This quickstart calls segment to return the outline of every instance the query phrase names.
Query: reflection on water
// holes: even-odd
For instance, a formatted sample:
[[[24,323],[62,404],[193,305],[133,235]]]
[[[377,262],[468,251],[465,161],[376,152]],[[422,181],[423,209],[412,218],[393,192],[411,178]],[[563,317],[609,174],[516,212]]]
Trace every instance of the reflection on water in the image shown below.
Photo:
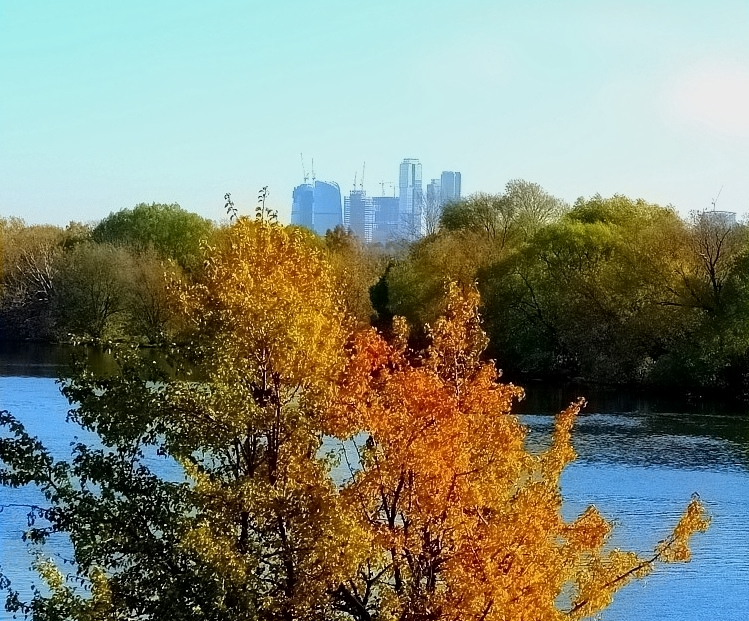
[[[622,464],[632,466],[719,470],[749,470],[749,417],[663,413],[583,414],[578,417],[575,430],[575,444],[579,462],[595,464]],[[528,428],[531,445],[541,447],[548,441],[554,422],[552,415],[526,415],[521,418]]]
[[[592,503],[617,524],[611,545],[647,553],[672,529],[693,493],[698,492],[713,516],[712,528],[696,538],[691,564],[664,567],[645,581],[629,586],[619,593],[613,606],[603,614],[603,621],[701,621],[706,618],[721,621],[746,621],[749,617],[749,417],[721,414],[717,408],[704,406],[676,409],[672,401],[652,402],[642,398],[609,393],[602,398],[595,395],[575,426],[574,441],[580,457],[564,473],[565,518],[572,519]],[[61,458],[70,454],[70,443],[74,437],[86,442],[96,440],[65,420],[68,407],[53,379],[61,373],[69,353],[57,349],[54,356],[24,364],[29,354],[0,352],[0,408],[11,410]],[[28,551],[19,538],[26,527],[26,509],[11,506],[0,514],[0,565],[20,587],[32,581]],[[555,413],[577,395],[564,388],[546,392],[531,385],[522,420],[529,430],[529,444],[537,451],[548,444]],[[0,504],[40,502],[33,489],[10,490],[0,487]],[[67,549],[61,544],[56,552],[64,556]],[[349,472],[345,462],[341,463],[341,472]]]

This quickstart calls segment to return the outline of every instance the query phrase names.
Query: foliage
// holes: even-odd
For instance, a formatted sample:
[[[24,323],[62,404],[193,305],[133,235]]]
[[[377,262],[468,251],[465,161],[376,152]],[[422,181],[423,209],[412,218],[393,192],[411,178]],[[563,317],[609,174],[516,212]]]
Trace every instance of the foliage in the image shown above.
[[[338,433],[348,437],[364,432],[368,438],[359,446],[362,470],[352,470],[352,481],[343,492],[373,542],[368,558],[338,591],[339,606],[355,619],[477,619],[578,619],[592,616],[609,604],[613,593],[631,580],[648,574],[657,561],[688,560],[688,537],[708,526],[701,505],[694,501],[672,535],[648,558],[605,547],[612,527],[593,506],[569,524],[561,518],[560,474],[575,455],[571,442],[571,428],[583,401],[576,402],[558,416],[552,447],[538,455],[525,450],[525,429],[511,413],[512,401],[523,397],[521,388],[497,382],[498,374],[492,363],[482,363],[479,356],[486,342],[477,317],[478,295],[474,289],[464,296],[452,285],[446,297],[445,314],[430,330],[431,344],[421,357],[408,352],[403,334],[390,345],[372,331],[358,336],[342,388],[343,409],[337,422]]]
[[[147,204],[141,203],[131,209],[124,209],[110,215],[99,223],[93,230],[93,241],[128,246],[138,250],[155,250],[161,257],[175,261],[182,267],[188,269],[196,268],[200,264],[201,244],[209,238],[213,230],[213,224],[199,215],[186,211],[176,204]]]
[[[240,218],[218,241],[203,278],[180,293],[187,316],[192,319],[201,371],[205,373],[209,392],[186,386],[173,394],[173,409],[183,417],[179,454],[196,481],[196,492],[202,504],[184,543],[225,580],[230,595],[222,605],[234,610],[254,610],[258,618],[313,618],[323,612],[327,592],[340,577],[349,553],[347,515],[339,509],[334,487],[327,473],[326,461],[318,457],[333,378],[342,361],[346,325],[330,269],[299,231],[283,229],[280,225]]]
[[[57,262],[52,303],[58,329],[62,332],[99,339],[121,334],[121,323],[124,319],[128,294],[133,276],[133,259],[127,249],[111,245],[88,242],[76,246],[61,256]]]
[[[424,349],[410,349],[406,320],[394,317],[388,340],[372,329],[356,330],[320,241],[301,230],[281,227],[261,203],[256,219],[238,217],[213,237],[201,267],[167,289],[171,307],[180,311],[180,346],[169,353],[169,366],[146,362],[135,348],[119,347],[115,374],[95,377],[83,364],[62,389],[75,408],[71,418],[101,437],[101,446],[74,445],[71,462],[56,461],[8,412],[0,414],[0,485],[36,484],[49,505],[33,509],[38,521],[26,535],[34,543],[67,533],[75,552],[75,581],[66,580],[60,568],[41,557],[35,564],[46,585],[27,602],[11,591],[6,608],[40,621],[112,619],[259,620],[416,621],[582,619],[599,613],[622,585],[648,574],[658,562],[688,561],[690,536],[708,527],[703,506],[694,500],[672,534],[648,557],[607,547],[612,525],[592,506],[570,523],[562,519],[561,473],[575,457],[570,435],[582,399],[558,415],[551,447],[539,453],[528,451],[525,428],[511,410],[524,391],[501,381],[497,368],[482,358],[488,341],[480,323],[478,290],[471,284],[449,284],[442,295],[441,313],[424,328]],[[543,229],[529,243],[548,269],[577,265],[571,289],[582,296],[585,282],[610,283],[620,276],[608,263],[624,246],[618,225],[576,220],[572,214],[557,226]],[[123,265],[133,257],[120,247],[82,243],[68,250],[59,291],[99,299],[83,285],[109,281],[108,273],[93,270],[98,264]],[[334,456],[324,452],[325,435],[358,449],[347,481],[333,480]],[[170,460],[176,474],[160,479],[149,466],[156,455]],[[550,291],[551,283],[542,272],[539,282]],[[330,238],[329,247],[348,241]],[[87,274],[79,284],[72,276]]]
[[[0,315],[3,327],[0,331],[0,336],[11,337],[52,337],[55,330],[51,311],[54,292],[55,278],[60,257],[68,250],[88,236],[88,228],[73,222],[65,229],[52,226],[27,226],[20,218],[0,219]]]
[[[657,359],[672,348],[687,328],[690,317],[680,309],[675,289],[678,283],[676,272],[682,256],[684,226],[673,210],[617,196],[605,200],[598,196],[588,200],[579,200],[573,209],[558,222],[541,229],[522,249],[500,261],[484,272],[482,282],[493,349],[501,359],[526,372],[580,374],[589,379],[612,381],[647,381]]]
[[[176,263],[163,261],[152,251],[143,251],[132,258],[132,277],[129,281],[128,291],[126,297],[126,324],[125,329],[128,336],[143,338],[147,343],[162,344],[169,340],[176,328],[173,307],[168,289],[183,277],[183,272]]]
[[[385,256],[375,248],[367,246],[351,232],[344,230],[343,226],[339,226],[327,232],[324,238],[324,247],[327,253],[327,260],[330,264],[347,313],[361,325],[368,325],[373,312],[369,294],[370,289],[377,281],[386,262]]]

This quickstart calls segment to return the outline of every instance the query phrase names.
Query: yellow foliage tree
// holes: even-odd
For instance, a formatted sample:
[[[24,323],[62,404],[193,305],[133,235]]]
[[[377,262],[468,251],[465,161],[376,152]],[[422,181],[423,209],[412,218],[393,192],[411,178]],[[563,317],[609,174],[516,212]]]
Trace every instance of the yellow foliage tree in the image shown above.
[[[449,286],[443,315],[427,331],[430,343],[423,352],[409,350],[405,320],[395,318],[391,343],[370,329],[352,335],[329,265],[304,233],[270,222],[262,211],[256,219],[239,218],[217,236],[201,272],[190,282],[175,284],[172,292],[184,318],[186,366],[157,382],[133,350],[119,357],[120,373],[102,379],[84,370],[64,388],[82,425],[99,433],[107,451],[78,445],[73,465],[56,463],[10,414],[0,411],[0,426],[12,432],[0,440],[3,484],[37,483],[53,508],[44,513],[52,530],[37,529],[32,538],[43,540],[51,532],[68,532],[76,549],[77,573],[91,591],[78,593],[51,562],[36,565],[50,592],[36,594],[29,605],[11,600],[11,608],[39,620],[150,619],[298,621],[353,619],[357,621],[572,621],[598,614],[623,585],[650,572],[656,563],[688,560],[690,535],[708,527],[703,507],[694,500],[671,535],[648,557],[606,548],[612,525],[592,506],[570,523],[561,516],[560,474],[575,456],[570,434],[582,399],[558,415],[552,444],[540,454],[527,451],[525,426],[512,413],[513,403],[524,395],[519,387],[501,383],[495,365],[480,358],[487,341],[480,324],[478,292]],[[352,441],[360,453],[349,482],[333,481],[332,460],[320,454],[325,434]],[[180,460],[190,477],[189,484],[165,482],[144,465],[143,445]]]
[[[343,578],[355,551],[347,536],[354,527],[345,511],[339,509],[338,493],[329,475],[330,464],[319,455],[331,389],[343,363],[348,328],[330,270],[320,253],[311,247],[303,233],[263,219],[239,218],[219,237],[197,281],[179,290],[179,298],[194,335],[195,361],[203,376],[200,382],[185,382],[170,394],[173,410],[179,418],[178,454],[196,482],[195,493],[200,510],[184,543],[226,579],[226,597],[220,605],[244,618],[279,619],[319,618],[330,600],[328,595]]]
[[[536,455],[525,449],[526,430],[511,410],[513,402],[524,395],[520,387],[499,383],[495,365],[479,360],[487,341],[478,322],[479,294],[473,289],[463,293],[454,284],[447,291],[445,313],[429,331],[432,345],[419,355],[407,349],[403,321],[397,326],[395,343],[388,343],[372,330],[357,336],[341,387],[335,428],[340,437],[359,438],[361,469],[352,468],[352,480],[343,493],[373,543],[368,558],[338,590],[339,607],[355,619],[518,621],[581,619],[595,614],[609,604],[613,593],[629,581],[649,573],[657,561],[687,560],[689,536],[708,525],[702,506],[694,500],[672,535],[649,557],[605,548],[612,525],[592,506],[570,524],[562,518],[561,472],[576,456],[571,443],[571,428],[584,401],[574,403],[557,417],[554,439],[548,450]]]

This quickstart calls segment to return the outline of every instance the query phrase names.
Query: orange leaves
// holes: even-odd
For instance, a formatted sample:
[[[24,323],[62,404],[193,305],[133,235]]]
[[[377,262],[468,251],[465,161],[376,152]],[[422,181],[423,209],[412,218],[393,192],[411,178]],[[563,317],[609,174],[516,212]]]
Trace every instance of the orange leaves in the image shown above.
[[[656,550],[658,557],[662,560],[668,562],[688,562],[691,558],[691,551],[689,547],[689,541],[696,532],[705,532],[711,523],[704,507],[697,498],[693,498],[670,537],[659,544]]]
[[[565,534],[567,538],[575,548],[582,550],[595,550],[601,548],[607,540],[612,530],[612,526],[600,513],[596,507],[590,506],[571,524],[565,530]]]
[[[360,433],[368,437],[360,452],[361,468],[342,492],[358,519],[359,527],[372,536],[366,567],[378,567],[378,572],[359,570],[344,592],[350,603],[355,592],[377,593],[377,598],[356,600],[363,608],[387,618],[422,620],[526,621],[580,619],[596,613],[609,604],[615,592],[630,581],[648,574],[656,560],[682,560],[688,557],[687,541],[692,533],[707,527],[701,507],[693,502],[674,533],[650,560],[633,553],[605,549],[613,526],[592,506],[570,524],[563,519],[560,477],[565,467],[577,456],[572,444],[572,427],[585,400],[580,399],[558,415],[552,444],[543,454],[531,454],[525,447],[526,429],[510,411],[515,400],[523,398],[522,389],[498,382],[499,371],[479,358],[486,343],[478,315],[479,296],[474,289],[463,293],[454,285],[449,286],[444,316],[428,331],[431,341],[425,352],[410,351],[405,344],[403,323],[396,322],[398,336],[392,345],[371,330],[357,335],[351,343],[348,363],[339,384],[334,419],[347,438]]]

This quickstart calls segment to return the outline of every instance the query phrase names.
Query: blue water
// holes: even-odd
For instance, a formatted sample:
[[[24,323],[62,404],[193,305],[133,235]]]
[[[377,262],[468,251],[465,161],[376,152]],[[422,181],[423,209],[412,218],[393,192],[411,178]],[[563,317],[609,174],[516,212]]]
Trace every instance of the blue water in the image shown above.
[[[604,621],[703,621],[749,621],[749,418],[716,414],[622,413],[587,413],[580,418],[574,434],[579,457],[564,473],[565,516],[571,519],[592,503],[617,524],[611,543],[615,546],[647,553],[670,531],[694,492],[699,493],[714,518],[710,531],[695,538],[692,563],[661,567],[653,576],[623,589],[602,617]],[[12,375],[0,376],[0,409],[9,409],[60,458],[68,455],[72,441],[94,442],[96,438],[65,420],[68,407],[53,378],[21,376],[15,368]],[[0,505],[7,506],[0,515],[0,565],[23,592],[34,579],[29,567],[33,556],[20,538],[27,525],[27,509],[8,505],[36,503],[42,500],[34,489],[0,489]],[[529,445],[540,448],[546,442],[554,420],[549,414],[523,415],[523,420],[530,429]],[[63,561],[70,551],[63,539],[46,551]],[[154,464],[175,476],[174,465],[154,456]],[[0,619],[8,619],[7,613],[0,612]]]

